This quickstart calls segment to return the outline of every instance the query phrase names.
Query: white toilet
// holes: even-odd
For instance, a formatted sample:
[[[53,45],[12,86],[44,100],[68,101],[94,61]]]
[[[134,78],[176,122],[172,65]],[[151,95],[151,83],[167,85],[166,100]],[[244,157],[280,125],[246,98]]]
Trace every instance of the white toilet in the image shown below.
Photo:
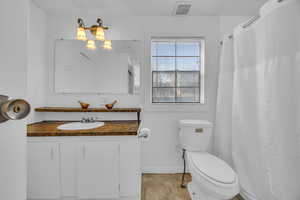
[[[188,167],[192,176],[192,181],[187,185],[192,200],[229,200],[239,193],[238,177],[232,168],[222,160],[208,153],[207,152],[212,136],[212,123],[204,120],[180,120],[180,127],[179,136],[181,148],[186,151]]]

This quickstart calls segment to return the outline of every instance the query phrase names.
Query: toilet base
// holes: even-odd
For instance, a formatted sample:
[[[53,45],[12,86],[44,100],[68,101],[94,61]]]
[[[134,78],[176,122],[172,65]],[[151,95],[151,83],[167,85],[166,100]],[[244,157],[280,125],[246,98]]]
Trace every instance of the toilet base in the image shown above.
[[[192,200],[220,200],[222,199],[217,199],[206,194],[200,191],[199,189],[195,188],[192,182],[191,182],[187,184],[187,188],[190,196]]]

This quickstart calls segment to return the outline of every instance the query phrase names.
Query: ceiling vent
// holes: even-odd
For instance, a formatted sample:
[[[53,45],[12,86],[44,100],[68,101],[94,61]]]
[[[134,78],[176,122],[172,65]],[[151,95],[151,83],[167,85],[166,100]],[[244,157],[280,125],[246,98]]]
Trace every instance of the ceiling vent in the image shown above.
[[[177,3],[176,1],[175,7],[173,11],[173,15],[176,16],[184,16],[188,15],[188,14],[190,10],[192,5],[190,1],[178,1]]]

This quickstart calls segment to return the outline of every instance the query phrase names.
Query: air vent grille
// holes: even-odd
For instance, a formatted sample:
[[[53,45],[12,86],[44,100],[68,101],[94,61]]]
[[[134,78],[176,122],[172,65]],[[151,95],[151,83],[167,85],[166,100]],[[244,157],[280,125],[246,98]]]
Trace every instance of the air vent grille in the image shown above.
[[[177,2],[175,7],[173,15],[179,16],[183,16],[188,15],[189,11],[190,11],[191,7],[192,6],[190,2]]]

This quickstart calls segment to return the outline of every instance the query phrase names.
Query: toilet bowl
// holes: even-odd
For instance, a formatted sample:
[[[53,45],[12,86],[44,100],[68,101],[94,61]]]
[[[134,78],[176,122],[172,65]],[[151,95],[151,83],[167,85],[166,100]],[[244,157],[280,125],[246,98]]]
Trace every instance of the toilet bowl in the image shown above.
[[[192,176],[192,181],[188,185],[188,190],[192,199],[193,200],[230,200],[239,193],[239,186],[237,174],[234,171],[227,163],[213,155],[207,153],[210,142],[212,130],[212,123],[205,120],[180,120],[180,126],[179,137],[181,148],[187,153],[187,164]]]
[[[220,159],[208,153],[204,152],[187,152],[188,167],[189,167],[192,177],[192,181],[188,185],[188,189],[192,200],[228,200],[232,198],[239,193],[239,186],[238,179],[236,174],[230,166]]]

